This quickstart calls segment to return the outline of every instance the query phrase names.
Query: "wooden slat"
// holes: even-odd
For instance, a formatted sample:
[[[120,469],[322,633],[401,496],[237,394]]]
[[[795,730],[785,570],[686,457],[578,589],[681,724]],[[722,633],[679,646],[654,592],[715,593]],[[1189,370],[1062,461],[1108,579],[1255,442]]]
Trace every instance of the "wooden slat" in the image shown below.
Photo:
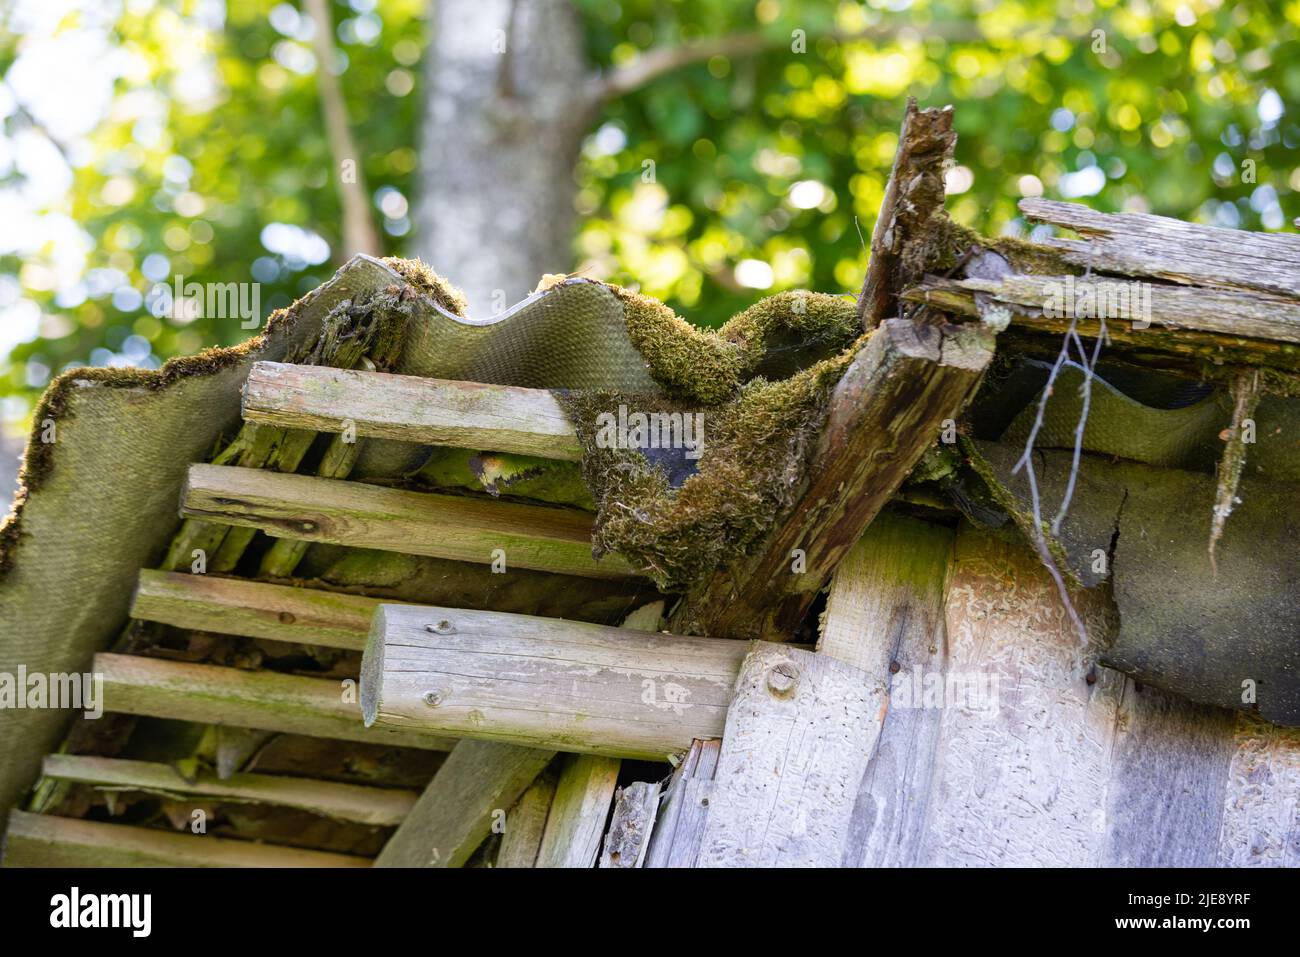
[[[141,570],[131,617],[193,630],[355,650],[364,649],[372,616],[381,601],[368,597],[238,579],[154,570]]]
[[[1139,276],[1150,276],[1193,285],[1242,288],[1300,298],[1300,236],[1284,233],[1257,233],[1194,224],[1164,217],[1131,213],[1110,214],[1097,212],[1082,204],[1035,198],[1021,199],[1019,209],[1028,218],[1076,230],[1083,239],[1051,239],[1045,244],[1061,251],[1068,262],[1100,270]]]
[[[507,815],[505,827],[495,864],[499,868],[532,868],[536,866],[537,858],[550,809],[556,792],[557,776],[554,768],[549,768],[537,777],[516,802]]]
[[[368,728],[361,723],[358,705],[344,701],[344,690],[339,681],[197,664],[181,663],[129,655],[102,653],[95,656],[92,670],[103,677],[103,698],[105,711],[151,716],[204,723],[224,724],[311,736],[435,750],[450,750],[455,741],[446,737],[382,727]]]
[[[462,741],[454,748],[399,829],[389,841],[374,863],[381,867],[461,867],[490,833],[493,814],[507,811],[555,755],[551,752],[481,741]]]
[[[267,804],[293,808],[336,819],[378,826],[397,826],[415,803],[417,794],[406,790],[377,788],[350,784],[261,774],[235,773],[223,780],[213,771],[200,767],[191,781],[171,765],[91,756],[59,754],[46,756],[41,773],[49,779],[87,784],[104,789],[142,791],[162,795],[208,797],[230,802]]]
[[[3,865],[7,867],[248,867],[304,868],[369,867],[370,860],[353,856],[198,835],[12,811],[9,818]]]
[[[882,322],[837,385],[809,472],[808,486],[792,510],[752,555],[737,561],[687,597],[672,617],[670,626],[675,632],[789,640],[840,562],[936,438],[945,419],[956,417],[993,356],[989,333],[969,326],[940,328],[916,322],[892,319]],[[804,553],[803,563],[794,563],[796,549]]]
[[[255,528],[274,536],[487,564],[491,564],[496,550],[503,550],[507,568],[522,568],[600,578],[627,578],[636,574],[623,558],[612,554],[597,562],[591,555],[591,515],[570,510],[438,494],[419,493],[357,483],[239,468],[197,465],[191,467],[182,502],[182,513],[208,520]]]
[[[676,768],[664,794],[651,836],[644,866],[655,868],[695,867],[698,862],[722,742],[717,739],[694,741],[690,750]]]
[[[538,853],[537,868],[591,868],[595,865],[613,796],[621,762],[616,759],[585,754],[567,756],[561,768],[556,792]]]
[[[599,868],[635,868],[643,866],[658,810],[660,786],[657,782],[637,782],[617,791],[615,795],[614,810],[599,861]]]
[[[847,840],[852,812],[874,739],[869,729],[881,722],[887,703],[884,680],[827,656],[773,643],[754,642],[741,670],[734,701],[729,711],[700,851],[699,867],[765,866],[839,866]]]
[[[720,736],[745,645],[737,642],[678,636],[521,615],[432,607],[380,605],[362,664],[361,697],[366,724],[495,740],[550,749],[659,760],[690,747],[693,738]]]
[[[268,362],[255,363],[244,390],[244,416],[248,420],[319,432],[342,432],[349,422],[360,436],[581,461],[582,449],[572,424],[551,393],[545,390]]]

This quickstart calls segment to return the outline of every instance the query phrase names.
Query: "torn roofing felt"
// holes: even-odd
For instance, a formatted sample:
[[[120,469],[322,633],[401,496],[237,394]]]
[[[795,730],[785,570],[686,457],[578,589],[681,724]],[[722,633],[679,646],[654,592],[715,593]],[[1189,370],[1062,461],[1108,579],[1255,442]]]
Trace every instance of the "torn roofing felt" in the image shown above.
[[[290,361],[310,354],[340,311],[392,308],[403,316],[402,341],[391,372],[558,390],[563,393],[600,391],[652,400],[718,404],[760,375],[778,376],[841,350],[858,335],[853,303],[830,296],[789,293],[753,307],[720,333],[703,333],[659,303],[621,289],[582,279],[561,279],[491,321],[464,319],[459,294],[418,263],[358,256],[311,294],[271,318],[263,334],[244,345],[171,362],[157,372],[94,369],[69,372],[50,387],[38,411],[19,495],[0,538],[0,672],[63,673],[86,670],[94,653],[110,645],[127,619],[137,573],[159,563],[178,524],[178,499],[190,464],[211,460],[240,423],[240,390],[254,361]],[[447,563],[318,544],[309,550],[298,574],[327,576],[334,585],[358,587],[399,598],[424,598],[419,581],[448,600],[475,604]],[[67,711],[0,710],[0,816],[4,816],[38,771],[41,756],[55,749]],[[417,471],[430,478],[449,451],[367,439],[351,477],[362,480],[396,480]],[[499,575],[489,589],[476,585],[476,600],[502,609],[545,613],[555,576],[517,571],[509,584],[529,597],[527,609],[502,600]],[[629,587],[584,581],[582,594],[627,599]],[[500,457],[480,467],[509,474],[512,464]],[[42,425],[53,422],[53,442],[42,442]]]

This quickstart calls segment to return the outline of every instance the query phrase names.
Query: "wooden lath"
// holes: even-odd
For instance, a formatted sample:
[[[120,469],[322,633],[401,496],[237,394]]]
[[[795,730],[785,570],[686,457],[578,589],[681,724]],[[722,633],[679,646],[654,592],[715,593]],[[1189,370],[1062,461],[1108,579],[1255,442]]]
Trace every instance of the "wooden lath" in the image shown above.
[[[455,560],[488,565],[502,557],[507,567],[599,578],[639,577],[626,560],[614,554],[598,561],[591,556],[591,515],[571,510],[431,493],[413,492],[372,485],[234,467],[192,465],[182,500],[182,513],[212,523],[223,523],[262,531],[272,536]]]
[[[289,428],[341,434],[351,426],[357,436],[530,455],[579,462],[583,453],[573,425],[549,391],[313,366],[260,362],[254,365],[244,390],[243,412],[246,420]]]

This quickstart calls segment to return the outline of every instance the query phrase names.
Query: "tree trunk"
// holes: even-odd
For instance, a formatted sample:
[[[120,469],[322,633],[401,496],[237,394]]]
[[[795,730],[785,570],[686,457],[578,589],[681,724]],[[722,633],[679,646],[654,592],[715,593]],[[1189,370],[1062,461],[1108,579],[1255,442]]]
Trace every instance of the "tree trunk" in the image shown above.
[[[462,288],[469,298],[471,315],[483,319],[515,303],[532,290],[543,273],[568,271],[572,266],[573,172],[583,136],[593,116],[581,22],[567,0],[433,0],[431,44],[426,59],[428,89],[423,118],[421,179],[416,211],[416,253],[440,274]]]

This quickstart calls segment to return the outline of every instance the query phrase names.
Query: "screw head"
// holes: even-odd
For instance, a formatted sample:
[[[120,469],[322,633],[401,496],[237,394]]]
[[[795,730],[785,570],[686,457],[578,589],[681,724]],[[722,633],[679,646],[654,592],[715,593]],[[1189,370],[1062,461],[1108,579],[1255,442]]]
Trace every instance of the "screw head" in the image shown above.
[[[423,700],[426,705],[432,708],[440,707],[444,700],[443,692],[436,690],[424,693]]]
[[[778,696],[788,696],[793,690],[800,674],[798,667],[791,661],[783,661],[770,668],[767,674],[766,682],[769,691]]]

